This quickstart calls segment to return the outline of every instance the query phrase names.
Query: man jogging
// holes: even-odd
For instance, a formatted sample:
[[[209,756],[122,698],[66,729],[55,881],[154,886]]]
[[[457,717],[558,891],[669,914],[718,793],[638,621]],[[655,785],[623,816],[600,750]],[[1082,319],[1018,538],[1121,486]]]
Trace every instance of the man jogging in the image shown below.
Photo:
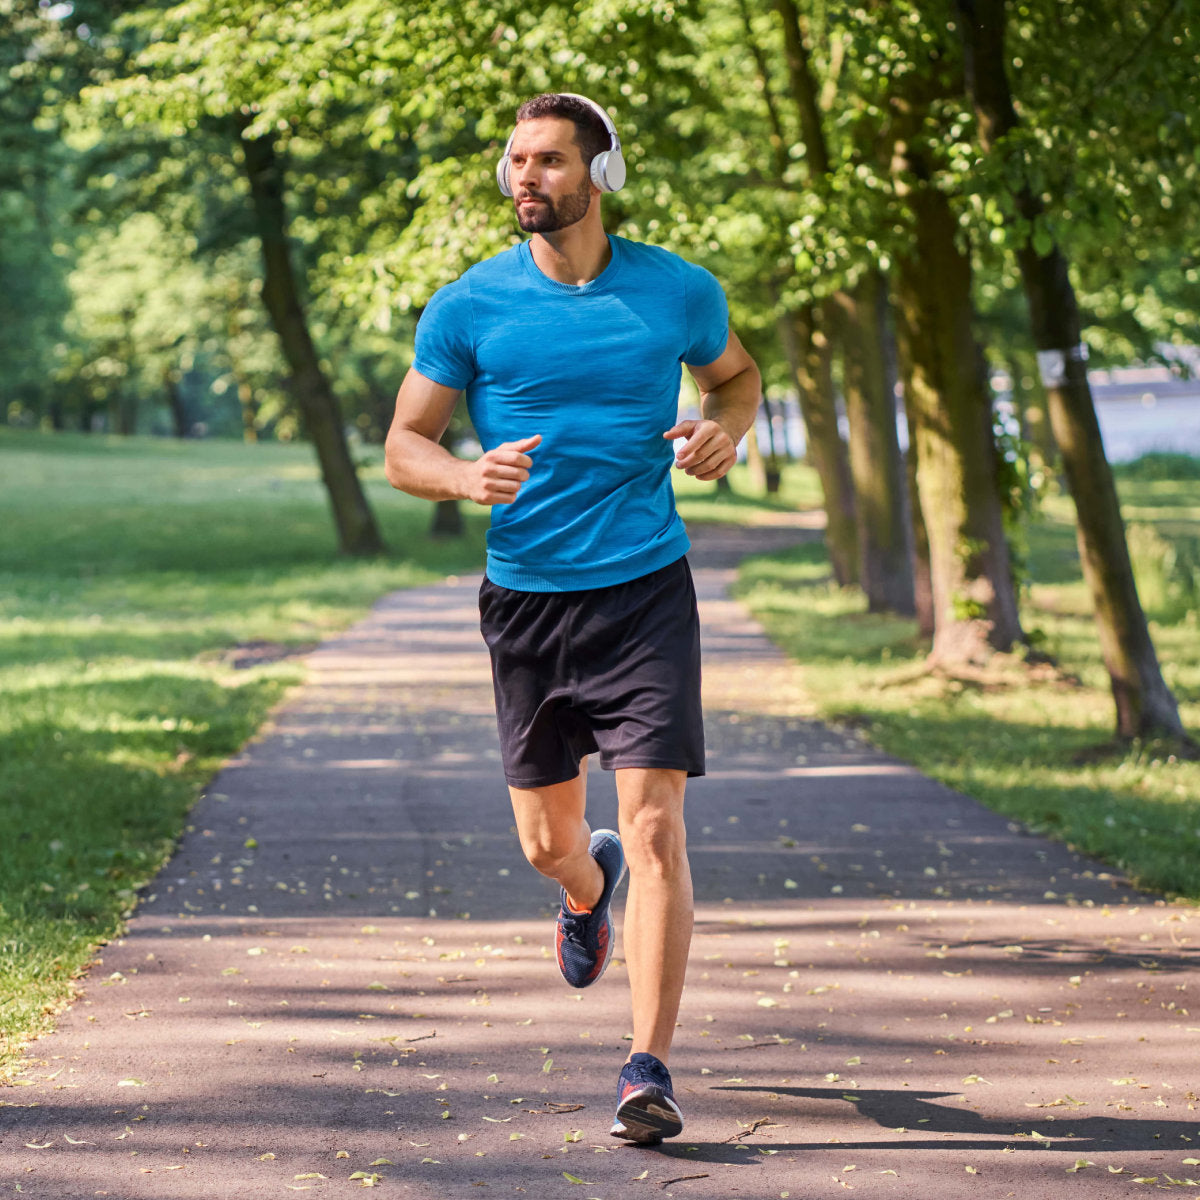
[[[435,294],[418,323],[414,363],[400,389],[387,445],[387,477],[394,487],[430,500],[463,499],[493,507],[480,605],[482,633],[491,653],[502,756],[522,849],[532,865],[562,888],[556,940],[559,967],[568,984],[579,989],[599,980],[614,951],[611,899],[628,863],[630,877],[623,934],[633,1008],[633,1051],[620,1073],[614,1136],[652,1143],[683,1129],[667,1068],[694,921],[683,811],[686,779],[704,772],[697,608],[686,553],[689,543],[672,498],[671,465],[705,481],[726,474],[760,401],[759,370],[730,330],[723,290],[709,273],[662,249],[604,234],[600,196],[623,185],[626,171],[616,130],[598,104],[571,94],[547,94],[522,104],[496,176],[530,239],[476,266]],[[585,818],[586,755],[598,753],[601,767],[616,771],[620,831],[590,830]],[[484,454],[474,462],[456,458],[438,444],[463,389]],[[677,421],[681,362],[691,371],[701,392],[701,419]]]

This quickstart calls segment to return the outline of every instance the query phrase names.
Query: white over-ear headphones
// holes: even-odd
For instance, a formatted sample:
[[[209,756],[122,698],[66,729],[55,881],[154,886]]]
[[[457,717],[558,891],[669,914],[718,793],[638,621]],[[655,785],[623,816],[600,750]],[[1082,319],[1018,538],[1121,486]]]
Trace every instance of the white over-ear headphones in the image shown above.
[[[598,114],[610,136],[610,149],[597,154],[591,161],[589,171],[592,182],[603,192],[615,192],[622,187],[626,179],[626,168],[622,153],[620,140],[611,119],[600,105],[584,96],[573,93],[557,93],[583,102]],[[498,186],[504,196],[511,197],[513,193],[510,181],[510,154],[516,131],[515,127],[507,141],[503,155],[497,164],[496,175]]]

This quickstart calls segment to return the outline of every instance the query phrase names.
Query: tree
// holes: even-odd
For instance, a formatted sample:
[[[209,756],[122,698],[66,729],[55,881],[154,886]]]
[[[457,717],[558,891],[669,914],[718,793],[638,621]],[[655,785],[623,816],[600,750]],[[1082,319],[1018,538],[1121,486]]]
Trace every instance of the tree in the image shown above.
[[[854,271],[843,286],[833,291],[821,308],[821,325],[842,343],[843,386],[849,429],[850,470],[853,481],[860,585],[866,594],[870,611],[912,612],[914,603],[912,567],[905,527],[906,508],[893,396],[888,384],[883,343],[884,327],[881,304],[885,304],[882,276],[876,262],[867,262]],[[794,0],[774,0],[782,21],[788,78],[805,145],[811,186],[827,200],[833,168],[817,81],[810,60],[806,25]]]
[[[1020,137],[1021,129],[1008,78],[1006,40],[1007,11],[1004,0],[956,0],[962,15],[968,86],[974,103],[982,149],[1004,162],[1014,177],[1010,214],[1020,225],[1014,248],[1024,286],[1048,400],[1050,420],[1077,515],[1077,537],[1084,576],[1092,596],[1100,642],[1115,701],[1117,734],[1123,738],[1184,735],[1176,703],[1163,679],[1134,580],[1116,488],[1106,458],[1088,380],[1080,317],[1065,255],[1046,225],[1047,211],[1028,174],[1028,142]],[[1152,26],[1146,40],[1157,34]]]
[[[868,104],[878,104],[888,115],[883,135],[890,152],[890,190],[899,202],[902,220],[892,238],[897,329],[906,383],[905,402],[917,464],[916,489],[928,542],[934,625],[931,663],[953,670],[1011,648],[1023,639],[1001,503],[996,450],[992,435],[991,399],[982,352],[975,335],[971,257],[948,193],[961,184],[947,168],[958,120],[954,102],[960,70],[958,47],[948,35],[944,5],[932,1],[918,6],[905,2],[871,5],[870,20],[856,27],[859,79]]]
[[[355,54],[330,6],[297,4],[240,6],[210,5],[194,0],[166,10],[136,10],[116,24],[127,50],[112,78],[87,92],[94,112],[111,111],[125,123],[153,131],[182,134],[188,128],[209,141],[223,141],[229,155],[243,170],[253,229],[261,248],[263,265],[262,299],[290,371],[289,383],[307,433],[316,450],[343,554],[377,554],[384,546],[350,456],[342,416],[311,333],[294,261],[287,201],[289,146],[311,128],[312,91],[320,89],[329,64]],[[330,106],[344,122],[348,116],[332,95]],[[272,120],[264,120],[264,107],[271,111]]]

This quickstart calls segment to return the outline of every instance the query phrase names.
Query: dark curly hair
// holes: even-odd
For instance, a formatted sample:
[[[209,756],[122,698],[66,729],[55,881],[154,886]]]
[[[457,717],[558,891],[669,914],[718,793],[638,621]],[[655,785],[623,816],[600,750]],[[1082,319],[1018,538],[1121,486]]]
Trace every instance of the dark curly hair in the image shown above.
[[[611,148],[611,139],[608,131],[598,114],[591,106],[571,96],[558,93],[544,93],[523,102],[516,114],[516,122],[548,117],[558,117],[571,120],[575,126],[574,142],[579,146],[584,163],[589,166],[593,158]]]

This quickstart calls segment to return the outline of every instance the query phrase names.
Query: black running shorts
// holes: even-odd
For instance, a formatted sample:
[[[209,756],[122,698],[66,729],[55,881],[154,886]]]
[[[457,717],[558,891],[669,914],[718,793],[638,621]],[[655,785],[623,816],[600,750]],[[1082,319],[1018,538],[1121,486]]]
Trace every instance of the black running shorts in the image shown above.
[[[682,770],[693,776],[704,774],[704,742],[700,690],[699,621],[692,575],[685,557],[666,567],[620,585],[566,592],[511,591],[484,579],[479,596],[482,632],[491,654],[500,740],[507,783],[518,788],[544,787],[576,777],[582,757],[598,752],[603,768],[643,767]]]

